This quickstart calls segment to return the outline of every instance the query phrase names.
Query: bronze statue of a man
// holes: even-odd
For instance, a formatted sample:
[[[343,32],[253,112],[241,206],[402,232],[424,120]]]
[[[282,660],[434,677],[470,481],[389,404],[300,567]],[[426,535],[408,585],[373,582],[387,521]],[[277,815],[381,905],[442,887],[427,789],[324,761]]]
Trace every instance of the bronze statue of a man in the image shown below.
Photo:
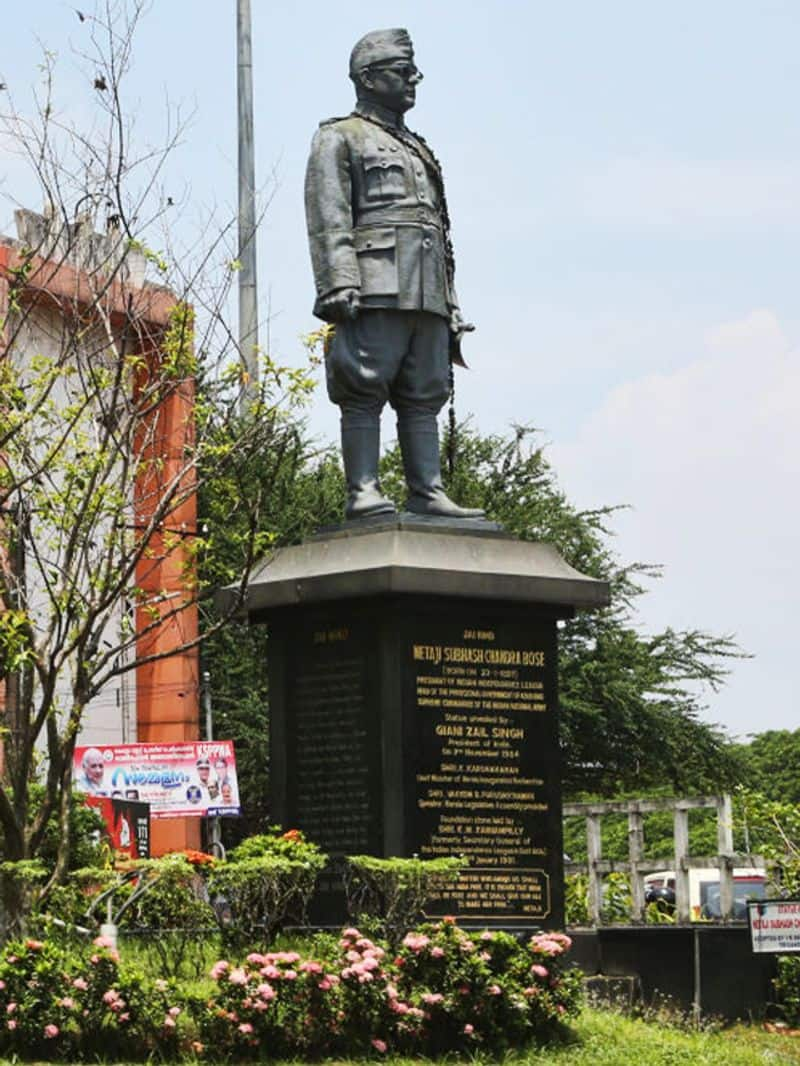
[[[457,355],[461,333],[473,327],[463,321],[453,285],[453,259],[441,169],[423,139],[406,128],[403,116],[415,103],[416,87],[423,77],[415,65],[411,39],[404,28],[367,33],[352,49],[349,74],[356,88],[357,104],[351,116],[322,122],[314,138],[307,170],[305,191],[308,232],[317,293],[315,315],[337,326],[326,360],[328,394],[341,410],[342,449],[348,492],[346,516],[351,519],[395,512],[393,504],[382,495],[378,479],[380,415],[387,399],[395,410],[408,493],[406,508],[414,513],[455,518],[481,517],[482,510],[461,508],[446,496],[441,479],[437,416],[448,398],[451,353]]]

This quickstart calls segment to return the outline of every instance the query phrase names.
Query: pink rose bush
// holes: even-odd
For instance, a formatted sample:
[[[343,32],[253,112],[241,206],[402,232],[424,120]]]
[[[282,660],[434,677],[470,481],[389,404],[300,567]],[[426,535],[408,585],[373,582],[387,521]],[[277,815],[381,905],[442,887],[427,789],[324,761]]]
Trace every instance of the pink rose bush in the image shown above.
[[[166,991],[147,984],[140,973],[120,971],[118,954],[104,938],[97,938],[84,954],[55,943],[32,940],[7,945],[0,960],[0,1055],[10,1057],[64,1060],[82,1058],[144,1059],[156,1054],[165,1057],[177,1054],[179,1044],[176,1017],[182,1011]],[[167,1017],[172,1025],[162,1025]]]
[[[201,1019],[201,1043],[216,1056],[237,1058],[315,1057],[336,1055],[433,1054],[474,1049],[495,1053],[547,1037],[579,1007],[581,980],[578,970],[565,970],[562,957],[570,945],[564,934],[541,934],[525,944],[502,932],[469,933],[449,919],[408,932],[395,956],[351,926],[317,959],[302,959],[296,952],[252,953],[239,966],[222,959],[210,970],[217,987]]]
[[[450,1052],[495,1054],[549,1037],[579,1006],[580,974],[563,966],[570,939],[559,933],[541,933],[524,943],[502,932],[467,932],[451,918],[410,930],[394,951],[351,926],[339,935],[313,938],[313,957],[296,951],[251,951],[243,957],[219,958],[209,969],[211,992],[181,991],[166,979],[151,980],[122,962],[111,944],[99,938],[81,950],[51,941],[29,940],[8,945],[0,957],[0,1057],[66,1061],[176,1061],[186,1054],[215,1061],[366,1056],[375,1059],[394,1054],[435,1055]]]

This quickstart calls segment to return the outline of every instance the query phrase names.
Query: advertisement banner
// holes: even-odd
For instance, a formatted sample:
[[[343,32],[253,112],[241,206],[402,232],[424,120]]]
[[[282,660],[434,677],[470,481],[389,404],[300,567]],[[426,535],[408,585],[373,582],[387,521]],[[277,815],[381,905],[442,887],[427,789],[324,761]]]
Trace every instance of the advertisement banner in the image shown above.
[[[150,836],[150,811],[149,804],[139,801],[108,797],[92,794],[86,794],[86,804],[99,810],[104,821],[109,842],[114,850],[128,855],[131,859],[149,858],[150,854],[149,840]]]
[[[239,816],[240,809],[234,750],[232,741],[198,741],[154,744],[102,745],[76,748],[73,763],[73,784],[76,789],[90,795],[140,801],[150,805],[152,819],[211,816]]]

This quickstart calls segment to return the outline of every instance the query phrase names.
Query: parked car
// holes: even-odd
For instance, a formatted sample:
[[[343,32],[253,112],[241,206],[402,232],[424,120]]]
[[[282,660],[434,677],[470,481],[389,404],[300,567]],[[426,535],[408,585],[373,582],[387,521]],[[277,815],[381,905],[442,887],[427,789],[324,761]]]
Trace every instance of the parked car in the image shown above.
[[[689,870],[690,920],[696,921],[721,917],[719,871],[712,868]],[[745,919],[747,915],[747,900],[765,898],[767,877],[766,870],[754,867],[739,867],[733,869],[733,888],[734,904],[732,918]],[[675,890],[675,870],[653,872],[644,878],[645,898],[646,903],[655,903],[666,909],[674,909],[676,901]]]

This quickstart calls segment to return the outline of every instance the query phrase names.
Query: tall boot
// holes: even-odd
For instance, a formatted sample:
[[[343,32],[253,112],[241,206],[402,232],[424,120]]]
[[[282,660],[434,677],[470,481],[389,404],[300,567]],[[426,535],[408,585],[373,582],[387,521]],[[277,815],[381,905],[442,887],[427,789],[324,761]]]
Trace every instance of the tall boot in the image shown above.
[[[372,427],[341,427],[342,453],[348,494],[345,512],[346,519],[354,519],[383,514],[395,514],[396,510],[393,503],[382,495],[378,479],[378,467],[380,436],[379,423]]]
[[[405,505],[407,510],[413,513],[459,519],[485,517],[482,509],[461,507],[448,498],[442,485],[438,429],[435,417],[423,419],[418,418],[408,423],[398,424],[398,434],[409,495]]]

